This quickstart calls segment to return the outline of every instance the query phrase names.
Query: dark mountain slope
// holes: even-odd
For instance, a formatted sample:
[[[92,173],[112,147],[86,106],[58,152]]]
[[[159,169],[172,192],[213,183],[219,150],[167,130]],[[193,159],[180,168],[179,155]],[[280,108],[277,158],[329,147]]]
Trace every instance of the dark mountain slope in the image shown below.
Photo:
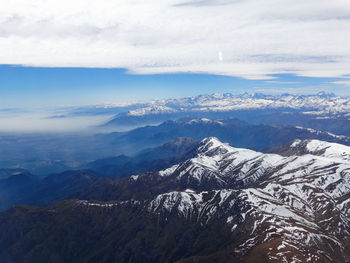
[[[54,174],[50,175],[45,178],[29,193],[22,197],[21,204],[43,205],[48,205],[54,202],[61,200],[66,199],[80,192],[98,180],[98,175],[92,171],[86,170],[80,170],[76,171],[68,171],[58,174]]]
[[[199,142],[189,138],[177,138],[158,147],[143,150],[134,156],[127,156],[123,155],[97,160],[88,164],[83,167],[94,171],[106,177],[118,178],[119,177],[126,177],[137,173],[157,171],[166,168],[191,157],[191,153],[198,144]]]
[[[146,210],[141,209],[142,205],[133,206],[129,204],[108,208],[96,206],[92,206],[87,203],[76,201],[66,201],[52,206],[47,209],[24,207],[12,209],[0,215],[0,230],[6,228],[6,232],[0,236],[0,255],[4,263],[11,262],[83,262],[87,263],[104,262],[171,262],[195,255],[209,255],[224,249],[238,237],[229,231],[229,227],[223,228],[225,218],[212,219],[213,224],[200,226],[195,219],[189,220],[175,213],[158,215],[150,213]],[[15,217],[18,224],[10,223]],[[17,237],[21,236],[20,243]],[[222,243],[222,238],[227,241]],[[229,257],[234,260],[234,256]]]
[[[6,179],[0,180],[0,210],[3,210],[13,205],[20,204],[43,205],[47,205],[60,200],[65,199],[80,192],[87,187],[95,182],[98,178],[97,174],[91,171],[85,170],[78,171],[68,171],[58,174],[53,174],[43,178],[26,173],[12,176]]]
[[[5,179],[0,179],[0,211],[8,207],[13,204],[18,204],[22,201],[22,197],[32,191],[40,182],[40,178],[29,173],[19,173],[11,176]]]

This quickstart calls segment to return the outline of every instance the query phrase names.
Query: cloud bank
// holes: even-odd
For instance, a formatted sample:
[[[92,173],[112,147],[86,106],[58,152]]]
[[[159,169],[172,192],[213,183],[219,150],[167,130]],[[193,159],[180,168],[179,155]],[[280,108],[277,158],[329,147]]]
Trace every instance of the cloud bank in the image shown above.
[[[60,0],[14,0],[10,1],[0,0],[4,2],[0,11],[0,64],[14,64],[55,67],[110,67],[127,68],[130,72],[147,74],[154,73],[197,72],[237,76],[250,79],[269,79],[271,74],[284,73],[315,77],[342,77],[350,74],[350,4],[348,0],[219,0],[154,0],[150,1],[132,0],[78,0],[72,1]]]
[[[70,132],[78,132],[84,131],[88,133],[96,131],[96,126],[103,124],[109,120],[112,116],[70,116],[66,117],[52,116],[49,111],[41,110],[30,110],[21,112],[18,110],[13,111],[9,110],[5,112],[0,110],[0,133],[26,133],[47,132],[51,133]]]

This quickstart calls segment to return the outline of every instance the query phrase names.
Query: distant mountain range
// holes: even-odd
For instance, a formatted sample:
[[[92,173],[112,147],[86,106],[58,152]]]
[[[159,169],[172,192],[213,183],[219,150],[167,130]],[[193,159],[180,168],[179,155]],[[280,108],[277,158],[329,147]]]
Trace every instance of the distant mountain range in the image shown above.
[[[179,153],[188,157],[178,163],[156,172],[142,173],[125,178],[115,179],[100,178],[71,196],[78,199],[65,200],[46,207],[17,206],[0,214],[0,257],[4,263],[11,262],[194,262],[344,262],[350,261],[350,147],[343,145],[316,140],[295,140],[289,144],[276,149],[280,154],[273,153],[265,154],[251,150],[233,147],[210,136],[198,142],[180,140],[181,144],[188,142],[190,146],[188,154]]]
[[[319,92],[313,95],[295,95],[286,93],[279,95],[268,95],[260,93],[244,93],[239,95],[235,95],[230,93],[216,93],[209,95],[201,95],[175,99],[168,99],[129,103],[121,103],[92,106],[87,107],[84,112],[84,108],[70,109],[73,113],[86,114],[90,115],[95,111],[101,114],[106,114],[102,111],[107,111],[109,114],[115,112],[121,113],[128,116],[142,116],[156,114],[166,114],[184,111],[225,111],[251,109],[273,108],[310,109],[324,110],[328,112],[333,112],[337,113],[342,112],[349,111],[349,99],[337,96],[332,93]]]
[[[257,124],[293,125],[327,131],[339,134],[350,135],[350,124],[348,116],[350,112],[350,99],[336,96],[322,92],[315,95],[293,95],[289,94],[275,95],[266,95],[257,93],[251,94],[233,95],[229,93],[221,94],[203,95],[179,99],[160,100],[154,101],[144,104],[134,105],[135,108],[130,111],[128,107],[124,112],[118,107],[119,113],[107,123],[103,127],[129,127],[140,126],[148,124],[158,124],[167,120],[173,120],[186,117],[195,118],[208,118],[212,119],[223,118],[230,118],[234,117],[246,121]]]
[[[320,92],[320,93],[313,95],[294,95],[290,94],[274,95],[267,95],[259,93],[236,95],[229,93],[225,93],[223,94],[217,93],[210,95],[202,95],[191,97],[177,99],[159,100],[149,102],[145,108],[143,104],[135,109],[127,111],[124,115],[131,116],[141,116],[159,114],[170,114],[176,112],[189,111],[187,112],[206,111],[227,111],[253,109],[275,109],[288,108],[298,110],[318,110],[318,114],[321,111],[336,113],[344,112],[348,112],[350,108],[350,99],[346,98],[338,97],[331,93]]]
[[[152,123],[159,123],[166,120],[187,117],[196,117],[219,118],[236,117],[240,118],[244,115],[240,112],[261,111],[266,114],[278,111],[293,112],[302,112],[307,115],[317,118],[334,117],[338,115],[347,115],[350,111],[350,99],[346,97],[341,97],[331,93],[320,92],[313,95],[295,95],[291,94],[271,95],[256,93],[235,95],[230,93],[217,93],[209,95],[201,95],[176,99],[169,99],[138,102],[107,104],[73,108],[59,109],[60,114],[52,116],[62,118],[70,116],[112,115],[116,115],[108,122],[107,126],[128,126]],[[234,112],[238,116],[232,116]]]

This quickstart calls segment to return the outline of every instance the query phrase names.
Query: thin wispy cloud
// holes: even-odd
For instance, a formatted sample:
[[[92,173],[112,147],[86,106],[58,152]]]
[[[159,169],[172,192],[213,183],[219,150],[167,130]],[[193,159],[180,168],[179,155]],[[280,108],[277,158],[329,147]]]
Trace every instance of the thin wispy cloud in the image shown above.
[[[15,64],[56,67],[110,67],[127,68],[130,72],[141,73],[200,72],[236,76],[252,79],[269,79],[272,74],[286,73],[314,77],[340,77],[350,74],[350,4],[348,0],[311,0],[307,1],[295,0],[232,0],[214,1],[210,0],[186,1],[154,0],[150,1],[130,0],[111,1],[107,0],[64,1],[48,0],[15,0],[3,3],[0,12],[0,64]]]
[[[340,81],[335,81],[331,83],[333,84],[342,85],[346,86],[350,86],[350,80],[344,80]]]

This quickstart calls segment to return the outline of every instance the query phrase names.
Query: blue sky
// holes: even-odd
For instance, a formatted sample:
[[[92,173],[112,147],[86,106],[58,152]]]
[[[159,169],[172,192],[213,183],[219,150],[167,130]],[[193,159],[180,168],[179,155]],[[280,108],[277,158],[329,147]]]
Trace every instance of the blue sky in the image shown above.
[[[201,94],[205,94],[230,92],[236,94],[247,92],[261,92],[270,94],[287,92],[312,94],[320,91],[333,92],[342,95],[350,95],[347,86],[332,83],[341,80],[337,78],[323,78],[301,77],[283,74],[273,75],[274,79],[262,80],[251,80],[237,77],[208,74],[183,74],[178,73],[166,74],[130,74],[126,69],[80,68],[58,68],[30,67],[4,65],[0,67],[0,88],[1,92],[0,103],[2,107],[34,107],[67,105],[75,105],[98,104],[110,102],[133,101],[191,96]]]

